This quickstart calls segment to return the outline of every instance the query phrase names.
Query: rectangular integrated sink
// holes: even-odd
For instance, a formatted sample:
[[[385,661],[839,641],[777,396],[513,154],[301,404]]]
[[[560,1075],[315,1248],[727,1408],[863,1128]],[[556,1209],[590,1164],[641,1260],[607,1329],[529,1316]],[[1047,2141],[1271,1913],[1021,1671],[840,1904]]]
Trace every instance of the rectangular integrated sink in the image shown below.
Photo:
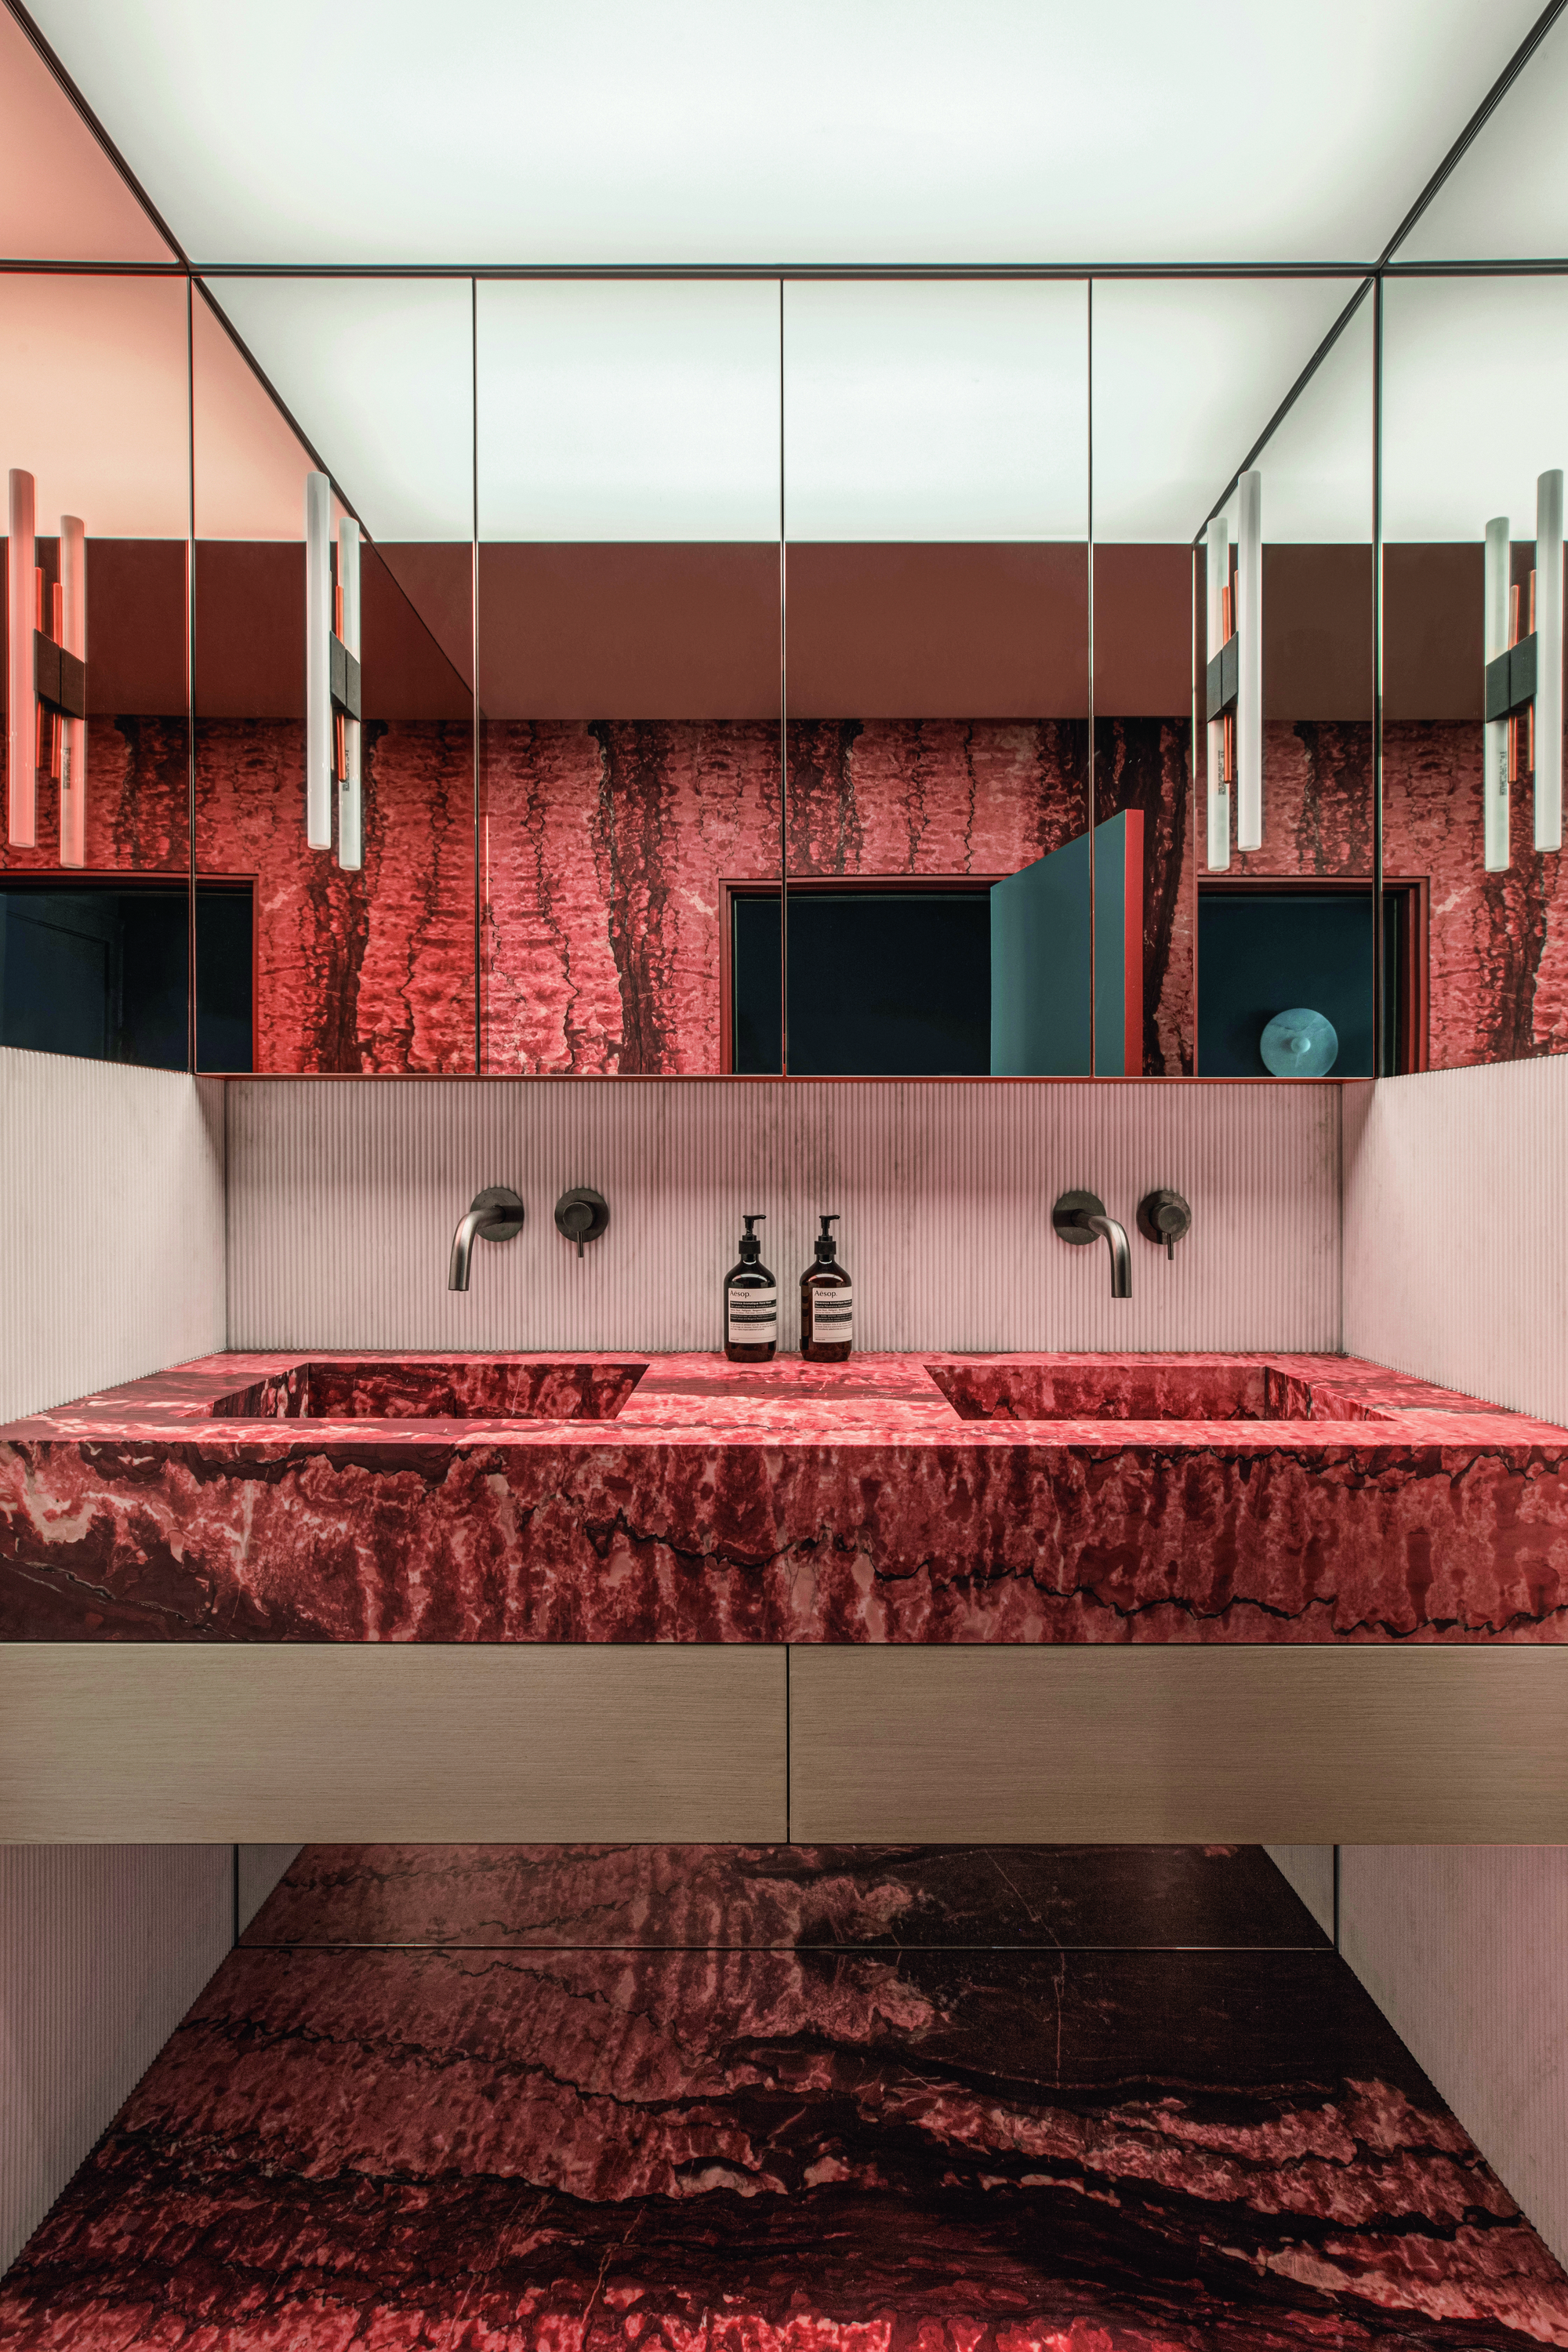
[[[647,1362],[595,1360],[569,1361],[489,1357],[394,1360],[307,1360],[273,1373],[212,1402],[213,1418],[301,1421],[353,1419],[438,1421],[495,1419],[563,1422],[611,1420],[619,1413],[647,1368]]]
[[[1309,1380],[1262,1360],[1189,1361],[1128,1357],[1117,1360],[929,1362],[925,1369],[960,1416],[968,1421],[1283,1422],[1388,1420],[1394,1417],[1334,1387],[1331,1381]]]

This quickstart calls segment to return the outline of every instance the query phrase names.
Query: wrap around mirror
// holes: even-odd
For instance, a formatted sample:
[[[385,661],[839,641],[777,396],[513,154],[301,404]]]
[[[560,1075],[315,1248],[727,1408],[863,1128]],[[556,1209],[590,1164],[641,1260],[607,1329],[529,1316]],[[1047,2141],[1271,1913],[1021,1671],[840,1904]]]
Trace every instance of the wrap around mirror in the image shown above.
[[[1525,254],[1531,237],[1489,131],[1409,247],[1373,272],[1126,276],[194,274],[104,215],[125,263],[16,268],[0,280],[7,513],[7,837],[0,863],[0,1044],[218,1072],[610,1076],[1353,1077],[1545,1054],[1568,1046],[1568,914],[1561,897],[1563,387],[1568,382],[1568,275],[1483,266],[1489,236]]]

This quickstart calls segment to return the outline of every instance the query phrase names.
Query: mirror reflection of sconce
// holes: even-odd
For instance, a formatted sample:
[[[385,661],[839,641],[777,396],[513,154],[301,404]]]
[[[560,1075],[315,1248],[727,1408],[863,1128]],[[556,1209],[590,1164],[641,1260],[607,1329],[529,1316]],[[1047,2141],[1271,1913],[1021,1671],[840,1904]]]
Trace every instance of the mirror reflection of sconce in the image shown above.
[[[1561,849],[1562,815],[1563,473],[1554,468],[1538,477],[1535,562],[1524,592],[1511,581],[1510,523],[1506,516],[1488,521],[1485,536],[1484,866],[1489,873],[1507,870],[1510,861],[1510,789],[1527,772],[1533,777],[1533,845],[1538,852]]]
[[[306,605],[306,765],[307,842],[311,848],[329,849],[332,846],[334,795],[338,805],[338,862],[344,870],[358,870],[363,862],[361,763],[360,574],[361,531],[358,523],[346,516],[338,526],[336,579],[332,570],[331,488],[326,474],[312,470],[305,479]]]
[[[1210,871],[1226,870],[1231,860],[1231,802],[1236,801],[1236,847],[1244,853],[1262,847],[1261,607],[1261,474],[1255,468],[1238,478],[1237,566],[1233,580],[1228,525],[1223,513],[1211,519],[1206,534],[1207,667],[1206,700],[1208,729],[1207,866]]]
[[[8,483],[7,795],[9,844],[16,848],[36,846],[37,775],[45,772],[59,782],[59,862],[63,868],[85,865],[86,733],[86,644],[85,531],[80,519],[65,515],[60,520],[59,577],[47,595],[43,570],[37,562],[35,478],[25,469],[12,468]]]

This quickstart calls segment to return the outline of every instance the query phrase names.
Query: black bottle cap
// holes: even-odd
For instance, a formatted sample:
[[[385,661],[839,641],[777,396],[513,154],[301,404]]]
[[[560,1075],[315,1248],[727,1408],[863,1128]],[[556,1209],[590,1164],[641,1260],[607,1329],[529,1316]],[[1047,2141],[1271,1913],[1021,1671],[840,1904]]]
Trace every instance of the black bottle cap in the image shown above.
[[[840,1213],[821,1213],[821,1232],[816,1241],[816,1251],[818,1260],[825,1264],[832,1261],[836,1255],[836,1240],[831,1230],[832,1224],[839,1220]]]
[[[760,1239],[754,1234],[753,1229],[755,1223],[765,1221],[765,1213],[743,1213],[744,1230],[740,1244],[742,1260],[760,1257]]]

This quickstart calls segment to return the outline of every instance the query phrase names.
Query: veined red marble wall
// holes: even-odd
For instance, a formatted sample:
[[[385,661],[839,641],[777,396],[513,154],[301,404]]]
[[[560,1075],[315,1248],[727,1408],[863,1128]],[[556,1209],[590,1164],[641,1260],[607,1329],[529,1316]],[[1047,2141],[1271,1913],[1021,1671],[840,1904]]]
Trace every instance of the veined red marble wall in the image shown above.
[[[1384,869],[1390,877],[1426,879],[1428,887],[1429,1063],[1437,1069],[1568,1051],[1568,872],[1561,856],[1539,856],[1532,848],[1529,786],[1514,795],[1511,866],[1503,874],[1487,874],[1482,866],[1481,729],[1470,722],[1395,721],[1384,727]],[[1373,866],[1372,729],[1365,721],[1302,721],[1265,726],[1265,849],[1233,858],[1233,874],[1370,877]]]
[[[291,719],[198,720],[196,731],[196,845],[201,874],[256,877],[256,1013],[258,1069],[289,1072],[472,1072],[475,1066],[472,729],[460,722],[370,722],[364,729],[365,815],[363,871],[347,874],[329,854],[309,850],[305,841],[302,724]]]
[[[189,869],[188,799],[189,745],[185,718],[127,717],[89,719],[88,725],[88,787],[85,849],[87,871],[169,875],[183,880]],[[0,871],[59,874],[58,785],[47,775],[38,776],[35,848],[12,847],[0,837]]]
[[[497,1072],[711,1073],[720,1063],[721,882],[774,876],[780,840],[778,731],[769,722],[510,722],[488,725],[483,738],[479,845],[486,1068]],[[203,874],[256,877],[258,1068],[269,1071],[466,1072],[475,1067],[473,738],[461,721],[372,722],[365,731],[365,868],[354,876],[304,845],[300,724],[289,719],[199,720],[196,732],[197,852]],[[789,856],[793,877],[1003,873],[1051,851],[1081,829],[1084,725],[1074,720],[805,720],[789,728]],[[1389,875],[1428,877],[1430,1065],[1445,1068],[1568,1050],[1568,887],[1561,859],[1532,851],[1528,789],[1516,794],[1513,866],[1502,876],[1481,870],[1480,729],[1468,723],[1402,721],[1385,729],[1384,857]],[[1184,719],[1120,719],[1098,726],[1097,817],[1140,807],[1147,837],[1144,1072],[1174,1076],[1194,1066],[1194,829]],[[1300,721],[1265,729],[1266,849],[1233,860],[1233,874],[1371,876],[1371,727],[1364,721]],[[125,716],[89,722],[89,871],[180,875],[186,869],[187,734],[184,718]],[[57,790],[40,780],[37,848],[0,852],[0,871],[58,872]]]

